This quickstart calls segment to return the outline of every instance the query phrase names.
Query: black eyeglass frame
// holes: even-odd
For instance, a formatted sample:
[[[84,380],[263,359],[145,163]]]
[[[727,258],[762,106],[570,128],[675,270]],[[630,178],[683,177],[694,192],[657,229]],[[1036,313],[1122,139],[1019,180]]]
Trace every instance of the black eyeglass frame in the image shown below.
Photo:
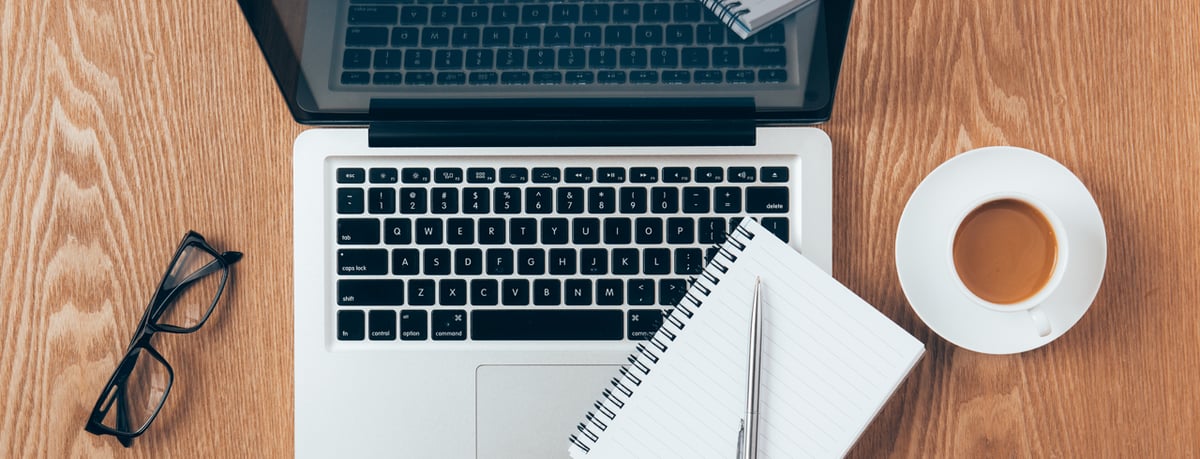
[[[96,435],[113,435],[126,447],[131,447],[133,439],[144,433],[160,413],[170,392],[174,379],[174,370],[150,342],[156,332],[183,334],[194,332],[203,326],[211,315],[220,299],[229,277],[229,267],[242,258],[242,252],[218,252],[206,242],[202,235],[190,230],[180,243],[139,323],[127,350],[102,391],[88,419],[85,430]],[[132,431],[124,431],[105,426],[102,422],[118,400],[142,350],[162,364],[168,373],[168,382],[158,406],[143,425]],[[157,323],[179,293],[196,281],[211,274],[219,269],[222,278],[215,294],[203,317],[193,327],[181,327]],[[215,260],[202,267],[168,289],[164,288],[185,251],[190,248],[199,249],[212,256]],[[118,427],[122,421],[118,418]]]

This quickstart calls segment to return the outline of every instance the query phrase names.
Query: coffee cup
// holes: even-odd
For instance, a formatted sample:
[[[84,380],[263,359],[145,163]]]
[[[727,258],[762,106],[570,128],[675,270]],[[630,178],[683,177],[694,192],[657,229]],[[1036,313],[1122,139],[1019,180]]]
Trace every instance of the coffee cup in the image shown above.
[[[973,201],[962,209],[948,246],[946,261],[958,287],[972,303],[960,307],[979,307],[1010,314],[1026,314],[1038,336],[1045,337],[1052,333],[1051,325],[1043,308],[1047,299],[1058,287],[1064,277],[1069,246],[1061,220],[1035,197],[1019,193],[994,193]]]

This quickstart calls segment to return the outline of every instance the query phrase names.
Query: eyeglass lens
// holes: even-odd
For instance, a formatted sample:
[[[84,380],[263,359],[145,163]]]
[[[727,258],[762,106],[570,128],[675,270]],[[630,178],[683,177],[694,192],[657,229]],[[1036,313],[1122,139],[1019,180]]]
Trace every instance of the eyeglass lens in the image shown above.
[[[182,328],[191,328],[200,324],[212,309],[225,280],[225,271],[214,255],[203,249],[190,245],[184,248],[164,282],[163,290],[176,289],[158,316],[156,323]]]
[[[149,352],[140,348],[135,350],[126,359],[133,359],[132,369],[124,383],[111,387],[106,403],[108,409],[101,423],[105,426],[124,433],[132,433],[142,429],[162,406],[171,383],[170,373],[166,365]]]

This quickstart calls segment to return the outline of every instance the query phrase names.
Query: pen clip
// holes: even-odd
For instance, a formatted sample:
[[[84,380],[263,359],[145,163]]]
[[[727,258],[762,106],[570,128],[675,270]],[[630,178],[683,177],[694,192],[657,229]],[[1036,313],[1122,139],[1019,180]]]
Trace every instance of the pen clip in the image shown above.
[[[740,426],[738,433],[738,440],[737,455],[736,457],[740,459],[744,456],[745,442],[746,419],[744,417],[741,421]]]

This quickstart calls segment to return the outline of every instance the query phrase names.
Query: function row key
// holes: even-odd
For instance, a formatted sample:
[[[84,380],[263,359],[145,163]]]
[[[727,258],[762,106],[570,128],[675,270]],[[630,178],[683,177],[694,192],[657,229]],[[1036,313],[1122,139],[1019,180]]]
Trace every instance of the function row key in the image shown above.
[[[568,183],[591,183],[594,178],[600,183],[624,183],[626,179],[626,169],[621,167],[603,167],[596,169],[583,167],[569,167],[564,170],[554,167],[534,167],[532,175],[532,183],[558,183],[560,179]],[[431,176],[429,168],[410,167],[402,169],[398,175],[396,168],[370,168],[369,173],[370,183],[397,183],[398,179],[404,183],[415,184],[430,183],[431,179],[436,183],[463,183],[464,177],[462,168],[435,168]],[[765,166],[757,169],[753,167],[728,167],[728,178],[729,182],[756,182],[761,171],[761,181],[769,183],[786,183],[789,178],[788,167]],[[663,167],[661,171],[663,183],[687,183],[693,180],[692,167]],[[658,183],[661,169],[654,167],[634,167],[629,169],[629,180],[634,183]],[[720,167],[696,167],[694,179],[699,183],[718,183],[724,181],[726,170]],[[531,180],[528,168],[514,167],[500,168],[500,183],[525,183]],[[494,183],[496,179],[496,169],[492,168],[468,168],[465,178],[468,183]],[[363,168],[337,168],[337,183],[364,183],[367,175]]]

